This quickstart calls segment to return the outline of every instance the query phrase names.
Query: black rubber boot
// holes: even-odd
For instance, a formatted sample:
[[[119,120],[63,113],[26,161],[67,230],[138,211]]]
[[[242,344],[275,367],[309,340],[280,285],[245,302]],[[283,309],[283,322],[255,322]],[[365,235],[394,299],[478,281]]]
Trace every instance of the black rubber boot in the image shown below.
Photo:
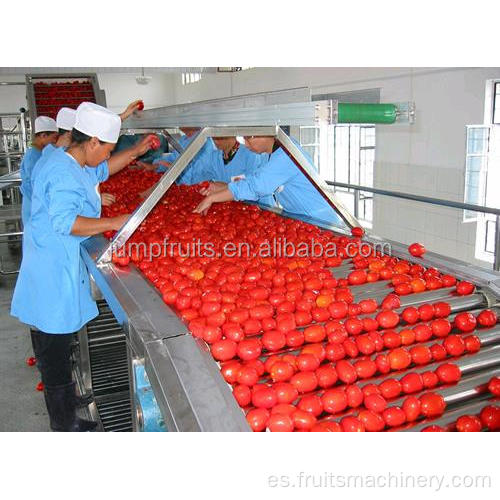
[[[39,330],[34,329],[30,327],[30,332],[32,345],[34,356],[36,360],[36,365],[41,374],[42,369],[40,353],[40,334]]]
[[[98,423],[82,419],[76,416],[76,407],[75,384],[71,383],[66,385],[54,386],[49,386],[45,388],[44,393],[50,421],[50,429],[57,432],[86,432],[95,430]]]
[[[82,396],[75,395],[75,400],[76,408],[84,408],[90,405],[94,400],[93,393],[91,392],[81,395]]]

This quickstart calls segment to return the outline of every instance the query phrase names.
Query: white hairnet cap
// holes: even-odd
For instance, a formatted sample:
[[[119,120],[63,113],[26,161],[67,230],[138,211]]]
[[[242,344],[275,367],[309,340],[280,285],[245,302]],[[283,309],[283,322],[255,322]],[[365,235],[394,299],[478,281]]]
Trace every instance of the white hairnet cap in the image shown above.
[[[42,132],[58,132],[58,128],[55,120],[49,117],[45,116],[38,116],[35,120],[34,130],[35,134]]]
[[[97,104],[89,102],[83,102],[78,107],[76,111],[76,121],[74,127],[77,130],[91,137],[96,137],[101,141],[109,143],[117,143],[121,127],[121,118],[115,113]]]
[[[66,107],[62,107],[59,111],[56,118],[56,121],[58,129],[63,129],[67,131],[71,131],[75,125],[76,115],[76,110]]]

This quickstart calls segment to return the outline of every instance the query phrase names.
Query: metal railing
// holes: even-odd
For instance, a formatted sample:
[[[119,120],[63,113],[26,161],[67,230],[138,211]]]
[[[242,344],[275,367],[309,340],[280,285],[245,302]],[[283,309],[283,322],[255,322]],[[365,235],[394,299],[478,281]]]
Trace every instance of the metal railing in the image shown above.
[[[500,270],[500,209],[442,199],[383,189],[332,181],[326,181],[327,185],[335,187],[354,190],[354,207],[358,206],[360,192],[368,192],[385,196],[393,197],[430,204],[478,212],[488,214],[493,214],[496,218],[495,244],[493,268],[496,272]]]

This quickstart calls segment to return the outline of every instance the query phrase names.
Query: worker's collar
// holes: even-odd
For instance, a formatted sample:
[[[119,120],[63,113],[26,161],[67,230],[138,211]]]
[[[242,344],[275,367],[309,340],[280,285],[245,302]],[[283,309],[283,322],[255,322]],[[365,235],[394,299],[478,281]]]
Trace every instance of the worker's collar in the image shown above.
[[[227,156],[225,152],[223,152],[223,160],[225,165],[232,161],[233,158],[237,151],[238,151],[240,144],[237,140],[234,146],[227,154]]]

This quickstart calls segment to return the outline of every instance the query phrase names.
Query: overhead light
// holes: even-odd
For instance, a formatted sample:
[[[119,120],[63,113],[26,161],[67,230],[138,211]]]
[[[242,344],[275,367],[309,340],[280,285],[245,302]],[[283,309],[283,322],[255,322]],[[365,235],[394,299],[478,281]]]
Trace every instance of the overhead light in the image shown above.
[[[152,76],[145,76],[144,72],[144,68],[141,68],[141,76],[137,76],[136,78],[136,82],[140,85],[147,85],[152,80]]]

